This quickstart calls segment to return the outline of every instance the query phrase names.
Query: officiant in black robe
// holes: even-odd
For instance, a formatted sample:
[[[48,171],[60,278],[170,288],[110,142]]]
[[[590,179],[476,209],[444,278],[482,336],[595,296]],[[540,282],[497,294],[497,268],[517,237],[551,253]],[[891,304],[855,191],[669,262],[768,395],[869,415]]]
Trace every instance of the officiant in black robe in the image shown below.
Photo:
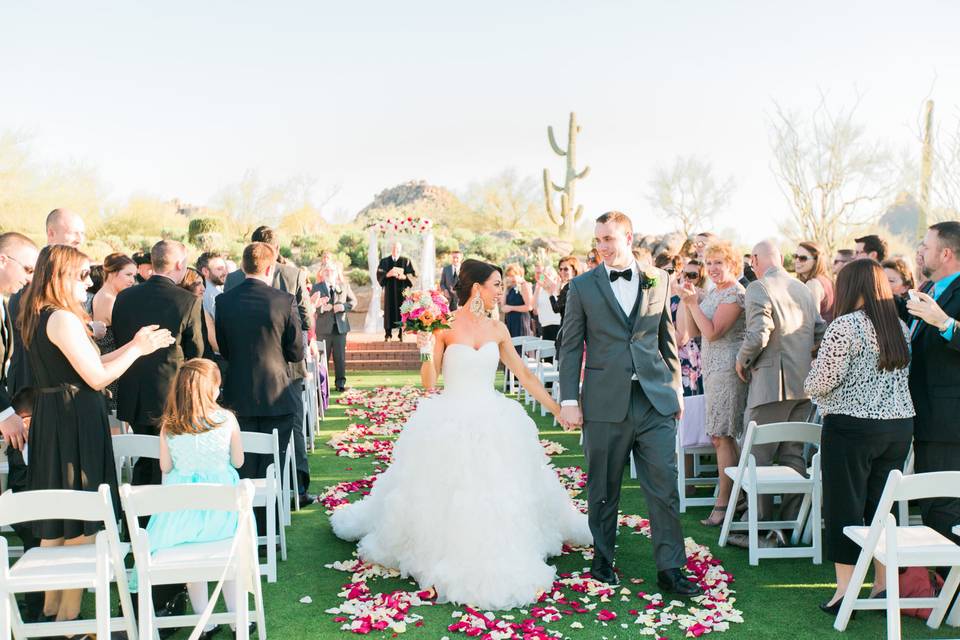
[[[416,274],[410,259],[400,255],[402,245],[398,242],[394,242],[391,248],[391,254],[380,261],[377,272],[377,281],[383,289],[385,342],[392,338],[393,330],[398,328],[400,341],[402,341],[403,331],[401,324],[400,307],[403,301],[403,291],[412,286],[412,279]]]

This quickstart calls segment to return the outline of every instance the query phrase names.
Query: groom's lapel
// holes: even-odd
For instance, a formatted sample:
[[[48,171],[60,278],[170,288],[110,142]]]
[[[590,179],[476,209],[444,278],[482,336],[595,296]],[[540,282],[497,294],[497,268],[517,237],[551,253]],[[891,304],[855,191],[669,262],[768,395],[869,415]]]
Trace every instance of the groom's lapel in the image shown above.
[[[640,287],[638,294],[639,303],[637,315],[634,321],[633,332],[638,330],[642,321],[649,313],[652,306],[658,298],[659,287],[651,287],[647,289]],[[641,270],[638,276],[641,283],[643,278],[647,275],[645,270]]]
[[[623,311],[613,292],[606,268],[601,264],[593,270],[594,276],[597,282],[597,285],[602,295],[610,307],[613,314],[627,327],[629,320]]]

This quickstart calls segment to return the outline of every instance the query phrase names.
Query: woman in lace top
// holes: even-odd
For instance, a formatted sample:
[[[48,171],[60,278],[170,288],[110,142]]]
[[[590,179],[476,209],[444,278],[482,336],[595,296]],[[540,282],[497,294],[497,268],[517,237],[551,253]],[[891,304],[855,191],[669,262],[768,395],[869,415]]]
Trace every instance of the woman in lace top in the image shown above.
[[[714,242],[705,249],[706,272],[715,285],[699,303],[696,288],[690,283],[685,283],[681,291],[682,303],[678,316],[678,344],[683,344],[692,336],[700,335],[702,339],[701,362],[706,408],[705,432],[711,438],[717,454],[720,485],[715,507],[709,517],[700,523],[709,526],[718,526],[722,524],[732,488],[732,481],[724,474],[723,469],[737,464],[739,453],[736,439],[742,430],[748,388],[738,377],[735,367],[737,354],[743,339],[745,328],[744,303],[745,289],[738,281],[743,261],[728,243]]]
[[[821,439],[821,456],[826,556],[836,564],[837,588],[832,598],[820,607],[835,616],[859,555],[859,547],[843,535],[845,525],[862,526],[871,522],[889,472],[903,466],[912,439],[914,410],[908,386],[908,375],[910,359],[908,328],[898,317],[891,289],[881,266],[871,259],[859,259],[846,265],[839,273],[836,289],[835,318],[826,331],[805,383],[805,389],[824,417]],[[876,561],[872,597],[885,591],[885,568]]]

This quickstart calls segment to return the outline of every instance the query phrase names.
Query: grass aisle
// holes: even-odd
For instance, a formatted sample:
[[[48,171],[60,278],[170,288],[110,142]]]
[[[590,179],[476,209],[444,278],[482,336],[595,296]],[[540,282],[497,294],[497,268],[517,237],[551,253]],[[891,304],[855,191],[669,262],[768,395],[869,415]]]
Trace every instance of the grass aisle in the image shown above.
[[[694,508],[681,516],[685,535],[709,547],[735,579],[736,607],[743,612],[744,623],[731,625],[728,632],[709,634],[715,638],[826,638],[872,639],[885,637],[884,615],[862,611],[841,637],[832,628],[832,620],[816,607],[833,592],[832,565],[813,566],[809,560],[764,560],[759,567],[749,567],[746,550],[716,547],[718,529],[701,526],[698,520],[707,516],[708,508]],[[350,638],[325,610],[339,605],[341,586],[349,580],[349,574],[325,568],[324,564],[351,559],[355,546],[335,538],[320,504],[293,514],[294,525],[288,529],[289,560],[280,564],[278,583],[263,585],[269,637],[281,640],[305,638]],[[644,602],[635,598],[638,590],[656,591],[651,542],[646,537],[621,529],[617,560],[624,573],[623,585],[632,591],[629,604],[619,602],[619,595],[601,606],[621,613],[620,617],[604,626],[596,620],[596,612],[566,618],[546,626],[574,638],[597,639],[636,638],[644,627],[632,624],[634,616],[627,615],[627,609],[643,609]],[[351,459],[339,457],[325,444],[330,436],[346,428],[349,421],[335,398],[318,435],[317,453],[311,455],[312,492],[319,493],[325,486],[370,475],[375,465],[374,458]],[[421,628],[410,626],[402,637],[430,639],[467,637],[447,631],[447,626],[456,621],[450,613],[465,609],[448,605],[417,607],[414,612],[425,618]],[[551,459],[556,467],[584,465],[577,434],[567,434],[537,413],[534,417],[542,437],[562,444],[568,451]],[[409,373],[351,375],[351,385],[358,388],[417,384],[418,376]],[[646,515],[646,508],[637,481],[625,480],[621,508],[623,513]],[[903,636],[914,638],[942,638],[957,634],[947,627],[935,632],[916,619],[904,618]],[[410,581],[378,579],[369,582],[373,592],[416,589]],[[578,552],[555,559],[560,571],[576,571],[589,565]],[[370,638],[390,638],[393,632],[372,632]],[[673,640],[682,636],[675,626],[666,635]],[[645,585],[630,584],[629,578],[644,578]],[[306,595],[313,600],[307,605],[299,601]],[[581,622],[584,628],[570,628],[572,622]],[[518,621],[529,616],[513,611]]]

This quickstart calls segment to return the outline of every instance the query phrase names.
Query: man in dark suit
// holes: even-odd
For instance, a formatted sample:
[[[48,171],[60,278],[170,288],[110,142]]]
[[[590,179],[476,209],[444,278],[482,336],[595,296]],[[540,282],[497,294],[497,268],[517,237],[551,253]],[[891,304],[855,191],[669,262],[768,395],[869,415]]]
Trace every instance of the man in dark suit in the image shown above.
[[[301,330],[306,333],[310,326],[309,292],[305,274],[294,265],[286,262],[279,252],[279,237],[271,227],[263,225],[257,228],[251,235],[251,242],[262,242],[269,245],[274,249],[276,262],[271,283],[274,288],[292,294],[295,298]],[[308,493],[310,473],[303,430],[299,428],[293,432],[295,461],[298,480],[298,500],[303,504],[313,503],[316,497]],[[304,417],[304,410],[302,392],[306,375],[306,363],[302,360],[289,364],[290,382],[296,405],[295,412],[296,419],[302,424]],[[244,271],[240,269],[228,274],[224,286],[224,292],[231,290],[245,279]]]
[[[13,321],[6,302],[0,298],[0,432],[6,445],[9,465],[8,486],[13,491],[25,491],[27,470],[22,453],[26,440],[26,434],[23,420],[16,414],[12,405],[12,396],[7,389],[7,368],[13,349]],[[20,233],[9,232],[0,235],[0,294],[11,295],[21,290],[31,281],[39,250],[33,241]],[[26,594],[23,614],[25,621],[33,621],[42,614],[43,598],[42,592]],[[39,545],[39,540],[34,534],[32,526],[21,524],[13,527],[26,551]]]
[[[919,251],[922,255],[923,271],[933,284],[926,292],[916,292],[906,306],[910,316],[912,359],[910,371],[910,389],[916,412],[914,425],[915,469],[917,473],[960,469],[960,423],[957,418],[960,413],[960,327],[956,326],[960,313],[960,221],[936,223],[929,228]],[[922,518],[925,525],[958,542],[960,538],[951,534],[951,528],[960,522],[960,499],[943,498],[921,501]]]
[[[224,390],[224,403],[236,414],[241,430],[270,434],[275,428],[278,432],[281,458],[285,460],[287,448],[292,432],[301,428],[296,413],[300,395],[291,384],[288,363],[299,362],[304,359],[304,339],[295,297],[272,286],[277,265],[275,249],[266,243],[255,242],[243,249],[242,268],[246,276],[242,282],[218,297],[215,324],[217,341],[221,352],[228,364]],[[240,475],[245,478],[263,477],[273,458],[263,455],[246,456]],[[263,517],[258,512],[258,520],[262,523]]]
[[[351,330],[347,314],[357,305],[357,298],[348,282],[342,280],[339,267],[333,263],[329,263],[322,270],[323,280],[315,285],[310,293],[316,300],[317,311],[315,325],[315,332],[318,341],[323,341],[328,352],[333,356],[335,371],[335,386],[338,391],[344,391],[346,382],[345,359],[347,333]]]
[[[119,378],[117,394],[117,417],[130,424],[136,434],[158,435],[158,426],[171,386],[184,360],[203,356],[201,299],[179,286],[188,268],[186,249],[182,243],[166,239],[155,244],[151,251],[152,276],[142,284],[121,291],[114,305],[112,323],[118,348],[133,340],[138,330],[145,326],[155,324],[170,331],[175,340],[171,346],[139,359]],[[160,484],[162,478],[158,461],[140,458],[133,470],[133,484]]]
[[[451,311],[455,311],[459,305],[459,301],[455,292],[455,288],[458,280],[460,266],[464,257],[460,250],[455,250],[450,253],[451,263],[443,268],[440,280],[440,289],[447,299],[449,303],[449,307]]]

